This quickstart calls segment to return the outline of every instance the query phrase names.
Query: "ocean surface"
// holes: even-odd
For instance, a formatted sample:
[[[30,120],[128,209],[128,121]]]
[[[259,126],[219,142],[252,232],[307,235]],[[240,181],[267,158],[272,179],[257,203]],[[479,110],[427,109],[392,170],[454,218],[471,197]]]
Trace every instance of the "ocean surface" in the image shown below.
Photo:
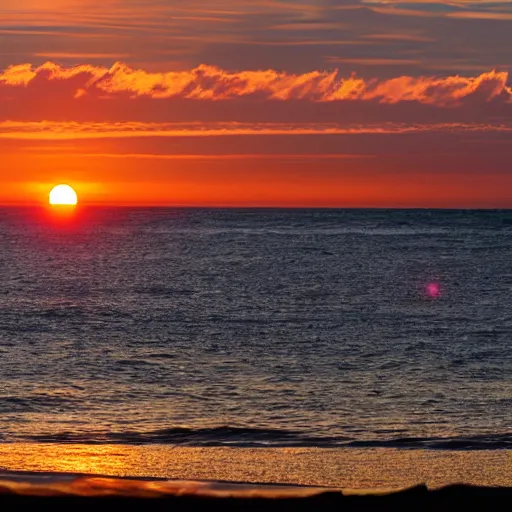
[[[80,208],[72,215],[51,214],[43,209],[2,208],[0,212],[0,442],[163,444],[195,446],[323,446],[451,448],[512,448],[512,211],[260,210]]]

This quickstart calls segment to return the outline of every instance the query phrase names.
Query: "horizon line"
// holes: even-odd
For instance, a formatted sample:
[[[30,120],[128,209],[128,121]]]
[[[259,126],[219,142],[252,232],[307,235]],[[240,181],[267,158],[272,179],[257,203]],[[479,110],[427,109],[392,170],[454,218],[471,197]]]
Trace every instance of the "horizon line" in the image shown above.
[[[179,209],[242,210],[353,210],[427,210],[450,211],[460,210],[469,211],[512,211],[512,206],[465,206],[461,205],[449,206],[419,206],[410,205],[406,206],[392,205],[387,206],[383,205],[360,205],[356,206],[344,205],[303,205],[299,204],[295,205],[265,205],[257,204],[251,205],[214,204],[210,205],[198,204],[185,204],[145,203],[80,203],[73,207],[78,210],[92,208],[129,209]],[[0,203],[0,209],[41,209],[52,210],[52,206],[47,204],[37,203]]]

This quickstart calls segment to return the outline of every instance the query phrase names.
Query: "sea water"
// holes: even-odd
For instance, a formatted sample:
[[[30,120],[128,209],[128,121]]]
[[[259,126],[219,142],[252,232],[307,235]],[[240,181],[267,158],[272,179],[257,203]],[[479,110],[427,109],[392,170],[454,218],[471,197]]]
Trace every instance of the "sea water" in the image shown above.
[[[313,210],[89,208],[61,217],[35,208],[0,208],[0,442],[154,443],[200,446],[386,446],[446,448],[512,448],[512,211]]]

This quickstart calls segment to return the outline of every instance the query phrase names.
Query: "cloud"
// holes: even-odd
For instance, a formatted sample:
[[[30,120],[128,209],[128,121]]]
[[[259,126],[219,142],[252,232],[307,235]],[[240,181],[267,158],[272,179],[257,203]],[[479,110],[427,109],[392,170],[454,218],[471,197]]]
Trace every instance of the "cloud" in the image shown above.
[[[39,57],[54,59],[69,59],[88,60],[92,60],[115,59],[124,58],[130,56],[127,54],[119,54],[97,53],[84,53],[62,52],[49,52],[45,53],[35,53],[34,56]]]
[[[356,64],[366,66],[386,66],[398,64],[407,66],[411,65],[415,66],[419,65],[423,61],[416,59],[401,59],[379,58],[354,58],[332,57],[327,57],[326,60],[332,63],[339,63]]]
[[[139,153],[86,153],[68,152],[67,154],[82,158],[95,158],[120,159],[163,160],[192,161],[196,162],[217,160],[226,161],[245,161],[249,159],[253,161],[261,160],[280,161],[315,160],[346,160],[376,158],[373,155],[344,153],[338,154],[307,154],[302,153],[288,154],[277,153],[259,154],[249,154],[245,153],[233,154],[165,154]],[[44,151],[40,147],[28,148],[35,151],[39,157],[44,156]],[[54,152],[55,148],[46,148]],[[54,157],[51,153],[45,156]],[[61,154],[65,153],[61,149]]]
[[[4,84],[8,86],[27,86],[41,78],[46,81],[68,80],[82,74],[88,80],[98,77],[104,76],[105,70],[91,65],[83,65],[65,68],[51,62],[47,62],[41,66],[35,68],[30,64],[25,64],[9,66],[3,73],[0,73],[0,84]]]
[[[319,103],[326,102],[375,101],[386,104],[413,102],[441,107],[454,107],[470,100],[486,103],[500,96],[506,101],[512,101],[512,89],[507,85],[508,73],[503,71],[489,71],[473,77],[455,75],[442,77],[430,76],[402,76],[384,80],[360,78],[354,75],[343,78],[338,70],[328,71],[313,71],[301,74],[295,74],[270,70],[255,70],[227,71],[214,66],[202,65],[190,70],[162,72],[151,72],[141,69],[134,69],[122,63],[116,63],[110,68],[87,64],[73,67],[63,67],[50,61],[38,67],[28,64],[10,66],[0,74],[0,98],[12,97],[22,89],[29,92],[32,97],[44,90],[44,95],[51,95],[54,88],[59,94],[74,97],[77,101],[86,96],[108,99],[123,98],[145,98],[160,100],[176,98],[200,101],[226,101],[243,97],[279,101],[300,100]]]
[[[442,78],[428,77],[413,78],[409,77],[400,77],[379,83],[365,93],[365,99],[377,98],[384,102],[391,103],[402,101],[416,101],[423,103],[446,106],[459,104],[465,98],[476,95],[486,102],[502,94],[510,98],[510,90],[507,86],[508,73],[491,71],[473,78],[469,77],[451,76]]]
[[[434,5],[436,4],[441,5],[446,4],[450,6],[464,7],[466,5],[484,5],[489,4],[493,6],[497,4],[507,4],[511,3],[511,0],[461,0],[457,1],[449,0],[439,0],[435,1],[431,0],[362,0],[362,3],[371,4],[410,4],[412,5],[417,4],[421,5],[422,4]]]
[[[512,13],[508,12],[498,12],[476,11],[467,11],[465,12],[461,12],[449,13],[447,16],[455,18],[468,19],[494,20],[508,21],[512,20]]]
[[[175,137],[181,138],[198,137],[284,136],[337,135],[350,135],[379,134],[384,135],[435,132],[447,133],[454,132],[512,132],[512,124],[443,123],[423,124],[390,123],[374,124],[299,123],[293,124],[273,123],[175,123],[111,122],[90,122],[86,123],[45,121],[30,122],[0,121],[0,139],[33,140],[47,140],[51,141],[68,140],[111,139]]]

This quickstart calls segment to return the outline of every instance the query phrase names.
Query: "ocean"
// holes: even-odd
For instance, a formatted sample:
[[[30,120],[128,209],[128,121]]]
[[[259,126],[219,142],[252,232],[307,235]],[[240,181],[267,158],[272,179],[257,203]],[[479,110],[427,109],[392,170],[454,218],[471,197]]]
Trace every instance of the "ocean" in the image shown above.
[[[101,208],[81,207],[72,215],[60,217],[36,208],[0,208],[0,443],[154,445],[261,448],[266,447],[480,449],[512,448],[512,211]]]

